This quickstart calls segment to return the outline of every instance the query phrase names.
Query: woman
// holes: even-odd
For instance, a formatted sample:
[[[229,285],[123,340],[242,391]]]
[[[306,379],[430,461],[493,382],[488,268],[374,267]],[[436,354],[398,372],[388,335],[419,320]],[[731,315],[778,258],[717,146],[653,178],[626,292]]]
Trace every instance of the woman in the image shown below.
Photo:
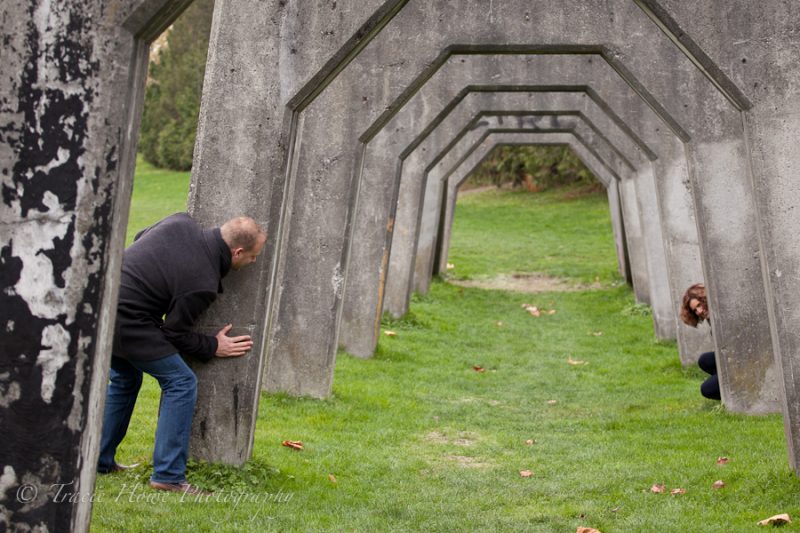
[[[680,313],[681,320],[688,325],[694,327],[701,323],[709,318],[709,312],[704,285],[699,283],[689,287],[683,297],[682,305]],[[706,352],[701,355],[698,360],[698,366],[710,375],[701,386],[701,393],[704,397],[715,400],[721,399],[714,352]]]

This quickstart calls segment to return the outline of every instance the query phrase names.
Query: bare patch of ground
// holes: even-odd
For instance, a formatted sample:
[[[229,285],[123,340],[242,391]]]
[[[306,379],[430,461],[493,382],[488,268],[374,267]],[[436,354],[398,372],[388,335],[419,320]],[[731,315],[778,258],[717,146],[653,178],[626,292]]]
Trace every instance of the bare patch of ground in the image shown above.
[[[500,275],[493,278],[464,280],[448,279],[448,283],[463,287],[478,288],[492,290],[502,290],[529,293],[577,291],[602,288],[602,284],[598,282],[590,284],[575,284],[565,279],[552,277],[539,273],[513,273]]]
[[[466,468],[487,468],[493,466],[489,463],[480,461],[479,459],[473,457],[453,455],[446,455],[445,459],[456,462],[460,466]]]
[[[472,446],[477,439],[477,435],[467,432],[463,432],[459,433],[458,437],[449,437],[443,433],[438,431],[432,431],[425,436],[426,441],[438,444],[443,444],[447,445],[450,444],[467,447]]]

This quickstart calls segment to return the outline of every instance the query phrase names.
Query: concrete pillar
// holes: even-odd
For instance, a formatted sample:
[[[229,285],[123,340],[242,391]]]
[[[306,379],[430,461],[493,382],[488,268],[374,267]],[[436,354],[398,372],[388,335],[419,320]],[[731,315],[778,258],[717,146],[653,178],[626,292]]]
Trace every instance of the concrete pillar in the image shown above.
[[[471,84],[468,89],[457,94],[450,103],[442,106],[446,112],[453,108],[458,111],[467,106],[473,96],[491,96],[483,91],[517,91],[500,94],[502,98],[528,98],[527,103],[533,109],[541,109],[541,100],[536,98],[543,94],[558,95],[562,99],[568,95],[582,94],[584,102],[579,108],[584,112],[597,113],[595,106],[608,113],[617,130],[626,132],[612,135],[615,139],[620,138],[641,146],[649,159],[656,159],[652,148],[646,147],[642,137],[657,145],[663,144],[673,137],[659,117],[617,76],[607,78],[602,75],[603,64],[582,61],[579,70],[594,79],[602,81],[606,98],[610,96],[614,109],[598,95],[596,90],[582,91],[580,87],[561,86],[558,93],[535,92],[537,87],[518,85],[501,85],[508,82],[520,83],[531,75],[535,65],[529,58],[520,55],[514,59],[521,65],[508,62],[509,68],[500,73],[490,71],[490,76],[480,71],[486,66],[472,66],[478,59],[471,57],[464,68],[469,74],[477,70],[481,77],[473,77],[468,81],[477,82],[483,77],[490,78],[498,84],[482,89],[480,85]],[[394,198],[387,200],[386,188],[381,183],[382,177],[386,172],[397,173],[396,169],[379,171],[371,162],[370,155],[374,151],[382,162],[391,160],[388,154],[403,147],[409,135],[408,127],[400,125],[396,118],[370,141],[365,158],[361,196],[371,200],[362,202],[365,207],[357,211],[355,228],[361,233],[354,239],[353,250],[355,264],[368,265],[378,261],[373,257],[379,257],[384,265],[388,259],[388,250],[384,247],[375,252],[364,252],[365,243],[369,243],[376,239],[370,237],[385,224],[388,229],[386,242],[393,237],[411,241],[411,231],[402,224],[395,224],[394,216],[390,217],[388,224],[380,221],[380,207],[373,207],[390,204],[385,210],[393,210]],[[340,339],[347,350],[358,355],[368,356],[372,353],[380,320],[380,306],[371,316],[363,317],[363,310],[372,308],[369,302],[382,298],[385,267],[377,269],[360,269],[350,273],[345,299],[344,317]],[[432,98],[420,96],[438,91],[429,87],[440,85],[450,91],[459,83],[457,75],[445,71],[452,66],[447,62],[428,83],[405,107],[422,108],[431,115],[435,114]],[[404,156],[401,168],[404,175],[419,175],[439,151],[426,137],[424,141],[414,140],[406,152],[425,151],[425,157],[416,159],[412,155]],[[453,127],[450,115],[440,118],[443,112],[423,130],[420,137],[450,135],[464,126]],[[401,296],[392,298],[392,286],[387,287],[388,296],[387,307],[396,314],[402,314],[408,293],[403,283],[393,285],[401,290]],[[563,82],[580,83],[580,78],[570,77],[568,68],[560,63],[557,72]],[[539,66],[534,77],[546,83],[553,73]],[[695,358],[699,351],[695,346],[686,347],[680,342],[681,352]],[[512,56],[493,57],[489,56],[480,60],[497,64],[502,61],[511,61]],[[410,198],[413,206],[413,198],[419,194],[412,189],[400,195]],[[422,127],[416,111],[408,113],[403,113],[410,116]],[[679,211],[680,220],[686,220],[685,213],[688,207],[684,206]],[[553,91],[554,87],[540,86],[539,91]],[[456,56],[452,62],[460,66],[464,61]],[[674,310],[680,295],[667,308]],[[364,211],[370,215],[361,218]],[[394,229],[400,234],[391,235]],[[458,135],[450,142],[457,142]],[[699,273],[699,261],[695,267]],[[393,133],[384,135],[384,130]],[[415,167],[416,171],[405,171]],[[698,274],[691,277],[702,277]]]
[[[463,51],[466,64],[468,55],[503,54],[529,54],[530,60],[553,54],[585,55],[587,65],[594,61],[608,65],[613,72],[598,79],[620,76],[684,142],[717,139],[713,130],[728,131],[728,118],[715,124],[703,118],[724,110],[713,98],[717,89],[709,69],[697,69],[697,63],[662,33],[647,12],[621,0],[609,2],[543,1],[536,20],[536,44],[496,47],[496,43],[527,43],[532,34],[531,18],[520,17],[528,5],[514,0],[492,7],[488,22],[484,5],[402,4],[373,27],[376,31],[357,34],[358,44],[326,78],[331,83],[308,94],[308,105],[298,109],[289,142],[293,147],[286,175],[291,182],[287,189],[279,248],[288,255],[277,267],[275,286],[280,288],[273,308],[275,352],[287,352],[288,370],[277,373],[282,376],[294,373],[293,382],[322,383],[316,393],[328,391],[336,346],[341,296],[347,271],[352,223],[352,200],[359,197],[359,169],[363,169],[366,146],[448,61]],[[560,23],[567,12],[578,31],[567,37]],[[595,22],[611,8],[616,16],[601,26]],[[407,29],[413,27],[419,37],[409,46]],[[654,65],[671,65],[669,71]]]
[[[0,5],[0,35],[4,44],[0,52],[3,75],[0,84],[0,174],[3,193],[0,203],[0,268],[3,274],[0,295],[0,344],[4,348],[0,365],[0,411],[5,439],[0,451],[0,523],[6,531],[88,531],[117,297],[120,263],[126,225],[147,61],[147,41],[162,31],[187,3],[149,0],[118,2],[64,0],[60,2],[8,0]],[[59,489],[76,497],[56,503]]]

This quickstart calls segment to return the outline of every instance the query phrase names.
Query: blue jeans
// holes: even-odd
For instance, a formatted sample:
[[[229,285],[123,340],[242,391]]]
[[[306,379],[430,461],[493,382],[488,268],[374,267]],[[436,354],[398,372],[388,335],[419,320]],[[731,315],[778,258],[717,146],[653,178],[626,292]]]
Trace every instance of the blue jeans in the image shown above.
[[[162,390],[153,456],[153,474],[150,480],[165,483],[179,483],[186,480],[185,473],[192,422],[197,395],[197,378],[178,353],[163,358],[151,361],[131,361],[117,357],[112,357],[100,448],[100,453],[97,470],[101,473],[109,472],[114,468],[116,450],[126,433],[142,381],[143,371],[157,380]]]

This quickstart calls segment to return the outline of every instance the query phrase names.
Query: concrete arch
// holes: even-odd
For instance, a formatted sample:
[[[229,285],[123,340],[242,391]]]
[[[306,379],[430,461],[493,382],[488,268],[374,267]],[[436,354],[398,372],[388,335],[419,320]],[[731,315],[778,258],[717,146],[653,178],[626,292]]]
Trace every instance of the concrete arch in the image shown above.
[[[616,102],[615,106],[632,116],[644,117],[652,117],[651,121],[655,123],[646,132],[653,142],[658,143],[659,137],[668,136],[668,129],[648,107],[612,70],[608,69],[609,76],[604,76],[605,68],[603,63],[588,63],[586,59],[575,56],[564,56],[564,61],[574,66],[571,71],[567,66],[558,63],[557,56],[537,57],[504,55],[479,57],[471,56],[464,58],[456,56],[442,67],[435,75],[430,77],[427,84],[407,105],[421,101],[415,109],[431,109],[430,114],[435,114],[432,97],[420,98],[427,93],[426,89],[439,79],[442,86],[459,88],[457,83],[464,83],[463,78],[469,79],[469,73],[473,71],[480,73],[488,81],[493,81],[496,86],[485,86],[484,90],[512,87],[510,83],[523,84],[529,77],[544,78],[538,81],[549,82],[551,86],[543,85],[538,88],[542,91],[553,90],[575,91],[585,87],[586,80],[603,80],[609,97]],[[378,165],[389,162],[385,156],[402,145],[404,141],[396,142],[397,137],[403,140],[404,130],[398,121],[401,114],[397,113],[398,119],[392,121],[376,135],[367,148],[378,151]],[[377,183],[373,186],[381,194],[386,190],[380,180],[381,176],[391,171],[374,166],[370,158],[370,150],[364,156],[363,175]],[[418,137],[403,153],[411,152],[403,161],[403,171],[408,167],[419,169],[411,172],[421,173],[427,164],[413,159],[419,150],[426,151],[425,145]],[[420,195],[414,188],[409,192],[403,193],[401,188],[401,203],[406,196],[412,200],[406,200],[408,212],[405,216],[413,220],[417,205],[414,199]],[[443,110],[436,117],[441,122],[449,111],[460,103],[465,95],[460,91],[451,102],[439,104]],[[370,205],[381,200],[376,200],[371,196],[369,182],[362,187],[360,194],[372,200],[363,202]],[[463,68],[468,74],[458,79],[458,73],[466,61],[470,62]],[[603,102],[591,88],[588,94],[596,100]],[[363,220],[357,220],[354,227],[361,228],[366,226]],[[435,121],[423,129],[428,134],[435,126]],[[401,274],[394,279],[403,280],[409,274]],[[618,120],[623,128],[630,130],[626,123]],[[362,263],[363,259],[356,252],[357,263]],[[356,238],[354,246],[358,246],[362,239]],[[412,117],[418,116],[419,111],[411,112]],[[568,83],[561,86],[555,85],[559,81]],[[555,75],[548,74],[549,70],[557,71]],[[372,142],[377,143],[378,148],[372,148]],[[402,208],[397,219],[402,219]],[[665,307],[671,312],[671,303]],[[636,134],[632,135],[642,144]],[[660,144],[668,144],[663,139]],[[370,324],[378,322],[374,318]],[[488,71],[484,63],[489,64]],[[531,65],[540,65],[536,69]],[[609,107],[604,102],[602,107]],[[526,88],[518,86],[522,91]],[[660,242],[659,238],[653,242]],[[411,237],[406,237],[412,242]]]

